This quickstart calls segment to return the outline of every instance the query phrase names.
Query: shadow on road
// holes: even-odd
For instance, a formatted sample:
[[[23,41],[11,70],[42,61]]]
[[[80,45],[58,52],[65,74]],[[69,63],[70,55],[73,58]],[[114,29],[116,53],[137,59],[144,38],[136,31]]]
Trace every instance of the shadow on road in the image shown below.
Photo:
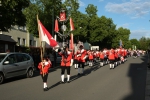
[[[129,95],[128,95],[122,99],[120,100],[144,100],[145,96],[145,90],[146,78],[147,70],[146,66],[147,68],[146,64],[147,65],[146,61],[147,57],[146,56],[142,56],[140,59],[143,61],[141,64],[138,64],[138,62],[136,63],[131,63],[129,69],[128,73],[127,74],[128,77],[130,77],[131,83],[132,93]],[[138,59],[140,58],[136,58],[135,60]]]
[[[95,71],[99,69],[100,67],[99,68],[99,63],[95,63],[93,67],[86,68],[89,66],[85,66],[84,74],[80,75],[75,75],[70,77],[70,83],[84,76],[88,75],[93,71]],[[61,84],[60,81],[56,83],[49,87],[49,90]],[[66,80],[67,80],[67,78],[63,79]],[[65,82],[66,82],[66,81],[65,80]],[[64,83],[63,82],[63,84],[64,84]]]
[[[28,78],[25,76],[27,75],[21,75],[21,76],[10,78],[5,80],[3,84],[10,83],[11,82],[20,80]],[[51,68],[49,71],[49,73],[57,71],[57,69],[61,68],[58,66],[57,67]],[[34,76],[32,77],[36,77],[41,75],[40,74],[39,70],[37,70],[34,72]]]

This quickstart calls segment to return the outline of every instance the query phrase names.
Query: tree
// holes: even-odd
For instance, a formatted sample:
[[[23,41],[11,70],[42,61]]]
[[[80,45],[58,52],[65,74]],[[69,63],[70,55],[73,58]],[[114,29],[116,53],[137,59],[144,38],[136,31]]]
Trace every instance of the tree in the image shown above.
[[[130,40],[132,49],[135,49],[135,45],[138,50],[140,48],[140,44],[138,40],[136,39],[132,39]]]
[[[24,9],[23,12],[26,17],[26,21],[27,31],[28,29],[29,33],[35,35],[33,36],[38,36],[38,32],[37,19],[36,17],[38,13],[39,18],[43,24],[50,33],[52,33],[52,25],[54,25],[53,21],[50,19],[52,19],[53,9],[54,11],[54,15],[58,15],[60,11],[61,5],[61,1],[59,0],[55,0],[51,1],[47,0],[33,0],[36,2],[31,2],[28,8]]]
[[[149,45],[150,41],[148,38],[144,37],[143,37],[139,39],[140,47],[139,49],[146,50],[147,50]]]
[[[121,39],[123,44],[124,49],[125,48],[130,47],[128,46],[129,44],[129,40],[130,30],[122,27],[120,27],[120,29],[119,27],[117,31],[118,31],[117,37],[120,38],[118,41]]]
[[[97,11],[98,11],[96,6],[92,5],[94,4],[90,4],[86,7],[88,8],[84,8],[86,9],[86,12],[89,17],[96,16],[97,16]]]
[[[12,25],[26,26],[25,25],[26,20],[24,15],[24,13],[23,15],[22,10],[29,6],[30,0],[3,0],[1,1],[0,12],[0,31],[8,31],[8,29],[10,29]]]

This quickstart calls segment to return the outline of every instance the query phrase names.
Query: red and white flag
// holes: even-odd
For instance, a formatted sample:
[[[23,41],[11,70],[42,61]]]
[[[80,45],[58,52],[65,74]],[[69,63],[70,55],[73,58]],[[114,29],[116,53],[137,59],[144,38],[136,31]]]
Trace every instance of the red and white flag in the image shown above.
[[[56,18],[55,23],[55,29],[54,30],[56,33],[59,32],[58,20]]]
[[[42,24],[39,19],[38,21],[39,35],[40,41],[45,41],[46,43],[45,47],[54,47],[58,46],[58,44],[51,35]]]
[[[73,38],[73,34],[71,32],[70,38],[71,36],[70,43],[70,49],[73,50],[74,50],[74,45]]]
[[[74,26],[72,18],[70,16],[70,31],[73,31],[74,30]]]

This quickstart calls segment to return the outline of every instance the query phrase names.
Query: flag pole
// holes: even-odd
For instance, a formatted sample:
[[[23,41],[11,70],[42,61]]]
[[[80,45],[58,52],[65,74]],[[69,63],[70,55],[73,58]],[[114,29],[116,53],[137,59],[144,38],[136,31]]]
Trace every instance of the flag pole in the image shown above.
[[[43,54],[43,52],[42,41],[40,40],[40,36],[39,23],[39,19],[37,14],[37,22],[38,26],[39,38],[40,44],[40,48],[41,56],[40,54],[41,60],[42,63]],[[43,64],[42,66],[42,71],[44,77],[43,68]]]

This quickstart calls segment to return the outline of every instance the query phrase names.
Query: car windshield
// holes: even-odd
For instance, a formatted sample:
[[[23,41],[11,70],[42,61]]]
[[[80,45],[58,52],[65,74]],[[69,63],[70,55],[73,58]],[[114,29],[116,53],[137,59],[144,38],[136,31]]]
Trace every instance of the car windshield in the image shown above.
[[[0,63],[6,56],[6,54],[0,54]]]

